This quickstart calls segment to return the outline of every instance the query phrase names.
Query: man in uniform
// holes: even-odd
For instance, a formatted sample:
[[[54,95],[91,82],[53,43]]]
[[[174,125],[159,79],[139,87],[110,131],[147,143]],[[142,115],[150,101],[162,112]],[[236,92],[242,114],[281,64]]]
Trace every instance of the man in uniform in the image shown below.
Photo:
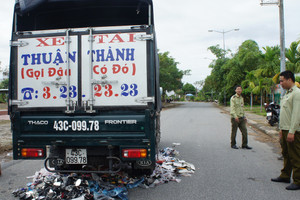
[[[236,145],[236,138],[237,128],[239,128],[242,134],[242,148],[245,149],[251,149],[253,148],[248,146],[248,136],[246,124],[247,121],[245,116],[244,107],[244,100],[242,96],[241,95],[242,91],[242,87],[238,84],[235,88],[235,90],[236,94],[231,97],[230,102],[230,106],[231,122],[232,126],[231,139],[231,148],[235,149],[239,149]]]
[[[282,153],[284,160],[284,165],[282,170],[280,176],[276,178],[272,178],[271,181],[275,182],[279,182],[290,183],[290,178],[293,171],[293,183],[286,187],[287,190],[300,190],[300,90],[295,84],[295,79],[294,74],[290,71],[285,71],[280,74],[280,84],[282,88],[286,90],[286,94],[282,97],[281,101],[281,105],[279,126],[280,130],[279,135],[280,139],[282,139]]]

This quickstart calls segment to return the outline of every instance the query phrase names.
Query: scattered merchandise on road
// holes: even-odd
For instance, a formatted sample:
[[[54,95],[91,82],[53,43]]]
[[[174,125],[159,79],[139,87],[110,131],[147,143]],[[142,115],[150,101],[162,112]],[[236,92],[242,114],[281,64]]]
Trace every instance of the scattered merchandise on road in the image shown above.
[[[43,168],[33,176],[27,178],[33,178],[32,183],[28,183],[26,188],[21,188],[12,192],[13,195],[21,200],[48,200],[52,199],[77,200],[113,200],[115,199],[128,200],[128,190],[136,187],[149,188],[171,181],[179,182],[181,181],[180,176],[190,176],[194,173],[195,169],[194,165],[178,158],[175,157],[180,154],[173,148],[168,147],[158,152],[157,159],[156,168],[150,176],[130,177],[124,172],[120,172],[114,175],[90,173],[92,174],[80,174],[72,173],[68,174],[52,173],[47,171]]]

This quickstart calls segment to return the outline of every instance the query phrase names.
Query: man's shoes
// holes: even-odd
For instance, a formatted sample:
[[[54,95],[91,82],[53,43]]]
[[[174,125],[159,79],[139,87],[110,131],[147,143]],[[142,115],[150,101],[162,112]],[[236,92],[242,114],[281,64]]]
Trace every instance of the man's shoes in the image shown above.
[[[290,179],[278,177],[276,178],[272,178],[271,181],[275,182],[279,182],[290,183]]]
[[[286,187],[287,190],[299,190],[300,189],[300,185],[297,185],[293,183]]]
[[[237,149],[239,148],[235,145],[234,145],[232,146],[231,147],[231,148],[236,149]]]
[[[248,146],[243,146],[242,149],[248,149],[249,150],[253,148],[251,147],[247,145]]]

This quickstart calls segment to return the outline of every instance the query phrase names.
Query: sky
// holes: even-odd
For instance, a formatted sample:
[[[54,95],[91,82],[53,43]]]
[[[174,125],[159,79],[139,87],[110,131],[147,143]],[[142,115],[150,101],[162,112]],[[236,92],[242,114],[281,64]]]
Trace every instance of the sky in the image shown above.
[[[225,34],[225,48],[230,49],[232,53],[236,53],[240,45],[246,40],[250,39],[256,41],[263,52],[262,47],[280,45],[279,10],[278,5],[266,6],[260,6],[260,0],[178,0],[153,0],[154,8],[154,20],[157,38],[157,42],[160,52],[164,52],[168,51],[173,58],[179,63],[177,67],[181,70],[191,70],[191,76],[183,76],[183,82],[192,84],[197,81],[204,80],[210,74],[211,70],[208,66],[215,57],[207,48],[219,44],[223,49],[223,34],[216,32],[208,32],[208,30],[223,31],[229,31]],[[0,0],[1,4],[0,9],[0,59],[2,68],[9,65],[9,43],[11,36],[11,29],[13,13],[13,8],[15,0]],[[300,0],[284,0],[285,45],[287,48],[294,41],[300,40],[300,27],[299,23],[300,15]],[[237,28],[240,31],[230,31]],[[278,0],[270,0],[275,3]]]

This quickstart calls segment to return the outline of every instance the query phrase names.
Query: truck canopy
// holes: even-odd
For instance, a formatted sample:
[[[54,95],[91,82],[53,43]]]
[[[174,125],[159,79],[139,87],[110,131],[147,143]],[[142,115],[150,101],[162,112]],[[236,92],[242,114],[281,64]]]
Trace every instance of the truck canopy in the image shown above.
[[[158,60],[155,33],[153,21],[152,0],[19,0],[15,5],[15,16],[13,25],[11,61],[11,89],[10,98],[13,106],[9,110],[33,111],[34,107],[36,112],[42,108],[59,111],[66,106],[69,113],[69,106],[73,105],[74,109],[79,110],[94,106],[100,109],[110,109],[111,106],[116,107],[142,109],[154,106],[155,110],[161,111],[161,105],[159,91],[159,75]]]
[[[71,28],[86,27],[113,26],[141,24],[149,25],[153,24],[152,0],[19,0],[15,6],[15,11],[18,24],[16,31],[24,31],[43,30],[54,29]]]

